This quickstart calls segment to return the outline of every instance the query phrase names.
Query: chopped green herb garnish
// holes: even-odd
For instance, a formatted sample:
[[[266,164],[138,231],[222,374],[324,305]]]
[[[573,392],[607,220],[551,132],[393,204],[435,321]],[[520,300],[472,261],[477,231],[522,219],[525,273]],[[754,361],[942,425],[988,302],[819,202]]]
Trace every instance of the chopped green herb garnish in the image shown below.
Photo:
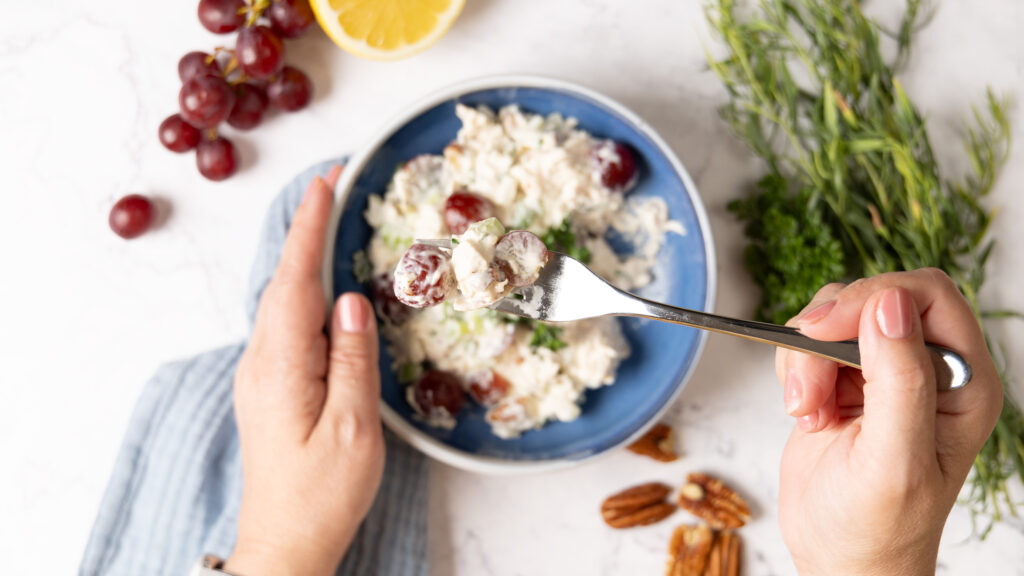
[[[554,251],[562,252],[584,263],[589,263],[591,256],[590,251],[578,241],[576,234],[572,230],[571,219],[567,217],[558,227],[548,229],[541,237],[548,249]]]
[[[363,283],[368,282],[372,277],[372,265],[364,249],[354,252],[352,257],[353,263],[353,274],[358,282]]]
[[[563,329],[545,324],[537,324],[534,329],[533,335],[531,339],[530,346],[534,348],[543,347],[547,348],[553,351],[557,351],[567,346],[567,344],[559,338]]]
[[[417,363],[406,363],[401,365],[400,365],[397,371],[397,375],[399,383],[405,384],[413,382],[419,378],[423,371],[422,366]]]
[[[532,330],[534,326],[534,321],[528,318],[497,312],[493,312],[499,316],[499,320],[505,323],[526,326]]]

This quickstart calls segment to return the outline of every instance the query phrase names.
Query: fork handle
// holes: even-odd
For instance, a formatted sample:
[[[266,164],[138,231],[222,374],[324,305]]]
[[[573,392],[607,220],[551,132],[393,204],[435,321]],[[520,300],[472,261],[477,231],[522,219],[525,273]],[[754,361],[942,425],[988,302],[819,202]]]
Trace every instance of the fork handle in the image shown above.
[[[649,318],[735,336],[750,340],[773,344],[777,346],[822,357],[856,369],[861,369],[859,345],[857,339],[842,341],[824,341],[813,339],[800,333],[795,328],[767,323],[733,318],[676,307],[647,300],[633,295],[628,295],[638,303],[637,309],[623,315]],[[957,389],[966,385],[971,379],[972,371],[970,366],[958,353],[936,345],[926,344],[931,356],[939,391]]]

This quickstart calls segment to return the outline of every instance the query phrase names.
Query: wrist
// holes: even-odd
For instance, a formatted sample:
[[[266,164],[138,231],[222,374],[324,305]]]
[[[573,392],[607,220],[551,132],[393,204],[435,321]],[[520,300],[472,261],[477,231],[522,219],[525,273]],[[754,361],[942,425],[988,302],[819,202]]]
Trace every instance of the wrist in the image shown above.
[[[797,573],[801,576],[934,576],[936,570],[937,552],[929,554],[910,550],[903,550],[887,558],[880,555],[866,562],[846,561],[833,557],[828,559],[826,565],[822,566],[815,563],[807,564],[796,562]]]
[[[235,576],[333,576],[341,560],[310,551],[289,547],[239,540],[230,556],[224,563],[223,570]]]

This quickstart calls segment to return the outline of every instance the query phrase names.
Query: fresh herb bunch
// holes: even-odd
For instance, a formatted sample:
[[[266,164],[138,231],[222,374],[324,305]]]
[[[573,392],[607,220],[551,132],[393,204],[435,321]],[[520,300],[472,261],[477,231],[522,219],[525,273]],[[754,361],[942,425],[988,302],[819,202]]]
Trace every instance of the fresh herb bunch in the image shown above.
[[[723,59],[709,58],[711,67],[724,83],[730,97],[720,112],[733,129],[767,165],[768,174],[750,195],[731,203],[730,208],[747,226],[746,266],[764,293],[757,316],[779,324],[797,313],[826,282],[931,266],[947,271],[981,320],[987,316],[979,307],[978,297],[993,244],[986,236],[991,214],[981,205],[1009,151],[1010,131],[1003,103],[989,92],[984,110],[976,110],[964,144],[973,172],[960,182],[943,177],[934,157],[924,121],[897,81],[894,73],[906,61],[913,32],[919,24],[921,0],[909,0],[898,30],[889,34],[864,15],[855,0],[760,0],[760,8],[739,15],[732,0],[714,0],[707,10],[708,20],[729,51]],[[1015,476],[1024,482],[1024,422],[1019,408],[1007,394],[999,423],[976,460],[967,501],[972,511],[990,518],[982,537],[1001,516],[1004,506],[1017,515],[1005,484]],[[890,64],[881,51],[881,33],[895,39],[896,60]]]

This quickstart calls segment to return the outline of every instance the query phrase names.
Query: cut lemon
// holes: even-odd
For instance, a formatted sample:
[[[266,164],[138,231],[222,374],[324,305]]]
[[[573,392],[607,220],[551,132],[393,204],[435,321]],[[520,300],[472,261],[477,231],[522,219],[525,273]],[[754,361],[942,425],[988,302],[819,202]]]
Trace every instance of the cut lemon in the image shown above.
[[[310,0],[311,4],[319,24],[333,41],[346,51],[361,57],[377,60],[396,60],[419,53],[434,44],[446,33],[463,8],[464,0]]]

